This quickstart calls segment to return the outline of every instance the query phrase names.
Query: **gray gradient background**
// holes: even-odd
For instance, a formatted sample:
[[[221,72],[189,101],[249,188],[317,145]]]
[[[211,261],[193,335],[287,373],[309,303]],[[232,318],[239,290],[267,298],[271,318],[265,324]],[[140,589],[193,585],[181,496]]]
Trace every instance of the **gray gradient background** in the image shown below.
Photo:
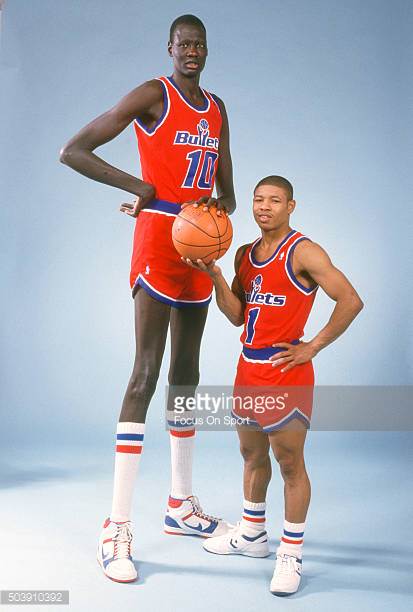
[[[114,423],[131,368],[133,352],[133,307],[128,284],[133,221],[117,212],[127,193],[87,180],[57,162],[59,149],[72,134],[142,81],[171,71],[166,45],[170,22],[176,15],[190,10],[203,18],[208,29],[209,55],[202,83],[225,100],[229,114],[238,209],[233,218],[236,240],[222,264],[229,279],[235,247],[258,236],[251,214],[251,189],[259,178],[273,172],[287,176],[296,187],[297,208],[292,224],[326,247],[336,265],[346,272],[367,305],[349,332],[315,359],[319,384],[406,384],[411,381],[409,358],[411,272],[408,263],[411,191],[408,174],[411,85],[407,47],[411,22],[410,2],[356,2],[300,1],[245,3],[175,3],[122,1],[115,3],[98,1],[59,3],[52,0],[6,2],[2,33],[2,251],[2,293],[3,323],[5,431],[11,426],[21,434],[30,422],[32,437],[43,441],[52,433],[63,433],[69,439],[89,438],[91,425],[97,436]],[[213,304],[204,338],[201,369],[203,384],[231,384],[239,348],[239,330],[230,326]],[[134,133],[130,126],[119,138],[98,150],[103,157],[129,172],[140,173]],[[319,294],[305,334],[308,339],[325,323],[333,304],[328,298]],[[154,404],[162,402],[165,367]]]
[[[88,535],[107,510],[111,486],[113,434],[133,359],[133,307],[128,284],[133,221],[117,212],[121,201],[131,201],[125,193],[88,180],[58,163],[58,150],[81,126],[114,104],[123,95],[145,79],[172,72],[166,49],[170,21],[188,11],[201,16],[208,30],[209,56],[201,84],[223,98],[228,109],[238,208],[233,220],[236,239],[222,266],[230,279],[235,247],[258,236],[251,214],[251,190],[258,179],[271,172],[287,176],[296,187],[297,208],[292,224],[325,247],[336,265],[350,277],[365,303],[365,309],[345,336],[317,356],[315,366],[319,384],[398,385],[412,383],[411,307],[411,147],[411,57],[412,5],[409,1],[301,0],[246,2],[87,1],[8,0],[3,11],[1,41],[1,306],[2,314],[1,449],[8,462],[0,480],[14,508],[34,503],[20,487],[29,483],[35,496],[62,500],[68,495],[68,506],[59,507],[60,516],[70,521],[70,500],[75,499],[90,521],[83,533]],[[376,548],[375,535],[389,523],[385,512],[374,522],[369,511],[377,505],[376,491],[365,488],[341,472],[342,456],[351,447],[355,466],[376,467],[374,480],[382,479],[383,508],[387,488],[395,500],[393,520],[407,520],[411,436],[403,434],[314,434],[309,438],[307,456],[312,463],[321,504],[322,484],[337,469],[347,486],[323,491],[346,495],[344,503],[363,494],[369,519],[363,532],[354,538],[371,537],[370,557],[390,554],[388,549]],[[239,329],[232,328],[212,304],[203,343],[201,367],[201,384],[231,384],[239,351]],[[166,358],[148,420],[143,482],[152,491],[153,468],[167,475],[167,440],[163,427],[163,401],[167,367]],[[233,463],[240,477],[235,435],[219,433],[200,435],[198,472],[205,483],[223,461],[216,455],[204,464],[208,447],[228,448],[221,480],[228,483]],[[132,127],[98,152],[110,162],[130,172],[140,174],[136,144]],[[387,589],[377,577],[371,588],[356,585],[355,599],[347,599],[348,605],[380,610],[373,589],[401,593],[405,584]],[[86,507],[90,488],[68,493],[73,474],[90,475],[96,484],[98,473],[106,478],[97,496],[99,508]],[[334,304],[320,292],[305,333],[310,339],[325,322]],[[90,473],[81,460],[91,448],[99,459]],[[314,512],[314,537],[319,539],[327,524]],[[34,484],[49,480],[61,483],[55,491]],[[49,588],[69,584],[54,573]],[[392,458],[384,473],[376,468],[384,456]],[[45,451],[49,447],[68,447],[68,455]],[[43,525],[44,511],[35,508],[33,519]],[[337,500],[336,517],[350,509]],[[326,602],[326,609],[341,609],[334,598]],[[211,476],[215,495],[226,496]],[[22,582],[10,579],[8,585],[23,588]],[[11,511],[6,520],[15,521],[20,514]],[[152,604],[160,593],[155,580]],[[69,449],[76,444],[81,450],[75,455]],[[379,595],[384,606],[394,602]],[[74,563],[74,584],[80,576]],[[331,590],[348,588],[340,582]]]

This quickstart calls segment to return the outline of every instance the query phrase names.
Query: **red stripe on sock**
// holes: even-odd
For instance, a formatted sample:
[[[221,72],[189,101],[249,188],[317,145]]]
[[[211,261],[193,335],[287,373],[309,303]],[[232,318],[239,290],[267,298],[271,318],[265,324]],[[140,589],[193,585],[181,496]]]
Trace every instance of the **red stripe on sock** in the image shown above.
[[[257,523],[261,522],[265,522],[265,517],[259,518],[255,518],[243,515],[243,519],[246,520]]]
[[[299,540],[291,540],[284,537],[282,537],[281,540],[282,542],[290,544],[295,544],[299,545],[303,543],[303,539]]]
[[[116,452],[127,453],[137,454],[141,454],[142,450],[142,446],[124,445],[116,445]]]
[[[176,437],[183,437],[181,438],[191,437],[195,435],[195,430],[180,431],[176,430],[170,430],[170,434]]]

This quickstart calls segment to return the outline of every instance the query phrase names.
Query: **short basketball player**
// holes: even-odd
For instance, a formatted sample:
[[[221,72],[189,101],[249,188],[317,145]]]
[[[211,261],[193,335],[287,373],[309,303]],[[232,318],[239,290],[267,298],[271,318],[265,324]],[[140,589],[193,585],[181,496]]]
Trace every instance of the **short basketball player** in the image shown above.
[[[335,267],[324,250],[290,225],[290,216],[295,208],[292,184],[282,176],[270,176],[261,180],[254,190],[253,215],[262,235],[252,243],[238,249],[235,259],[235,276],[230,290],[219,267],[213,262],[207,267],[199,259],[195,266],[207,272],[213,280],[218,306],[235,326],[245,325],[241,338],[243,344],[233,391],[234,398],[246,399],[247,395],[262,402],[251,411],[251,404],[236,403],[233,412],[241,425],[237,426],[244,463],[244,506],[242,518],[233,530],[204,542],[207,551],[219,554],[238,554],[256,557],[269,556],[268,540],[265,524],[266,494],[271,475],[270,446],[279,465],[285,485],[285,521],[270,590],[276,595],[286,595],[296,592],[300,583],[303,538],[310,497],[310,484],[304,463],[303,448],[311,417],[314,376],[312,361],[319,351],[337,339],[347,328],[363,307],[362,301],[344,274]],[[330,320],[310,342],[300,341],[319,286],[336,302]],[[277,401],[263,403],[261,399]]]
[[[173,74],[146,82],[129,93],[118,104],[86,126],[66,144],[61,153],[61,161],[90,178],[136,195],[135,204],[122,204],[121,210],[136,219],[130,279],[135,306],[136,354],[134,366],[124,399],[117,430],[113,500],[111,513],[104,523],[98,547],[98,559],[106,575],[115,581],[130,582],[138,577],[131,555],[131,526],[130,519],[133,488],[143,444],[147,409],[156,387],[169,325],[171,329],[171,356],[168,380],[171,385],[185,385],[194,392],[199,380],[199,359],[200,345],[212,291],[212,282],[206,275],[185,265],[174,248],[171,238],[172,224],[183,203],[191,201],[204,207],[217,206],[219,214],[233,213],[235,206],[227,114],[222,100],[201,88],[199,82],[207,57],[206,31],[202,22],[192,14],[176,18],[171,27],[168,51],[173,61]],[[225,533],[229,527],[225,521],[204,513],[192,489],[192,473],[194,426],[172,423],[170,431],[172,474],[172,482],[165,520],[165,532],[173,534],[208,537]],[[94,149],[111,140],[126,128],[132,121],[138,141],[143,181],[110,165],[94,154]],[[211,197],[216,179],[217,198]]]

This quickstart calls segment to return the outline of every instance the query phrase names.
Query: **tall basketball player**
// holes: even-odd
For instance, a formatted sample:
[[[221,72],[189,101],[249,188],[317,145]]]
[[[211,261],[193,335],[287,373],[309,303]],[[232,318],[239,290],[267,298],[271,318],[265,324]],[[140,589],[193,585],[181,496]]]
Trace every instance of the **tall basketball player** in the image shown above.
[[[120,210],[136,219],[130,279],[135,308],[136,357],[117,426],[113,500],[110,516],[105,520],[98,546],[98,559],[106,576],[120,582],[134,581],[138,576],[131,555],[132,536],[130,519],[133,489],[143,445],[147,409],[156,387],[169,325],[171,329],[171,356],[168,380],[171,385],[185,385],[194,392],[199,380],[199,359],[200,345],[212,291],[212,282],[205,274],[184,264],[175,250],[171,238],[171,226],[183,203],[191,201],[197,206],[217,206],[220,214],[233,213],[235,206],[227,114],[222,100],[201,88],[199,82],[207,57],[206,31],[202,22],[192,14],[176,18],[171,27],[168,52],[173,62],[173,76],[156,78],[137,87],[111,109],[88,124],[62,148],[61,161],[90,178],[136,195],[134,204],[123,204]],[[225,521],[204,513],[192,489],[192,469],[194,438],[194,426],[174,424],[170,429],[172,480],[165,521],[165,532],[173,534],[187,534],[208,537],[225,533],[229,527]],[[111,166],[95,154],[94,150],[122,132],[132,122],[137,137],[142,171],[142,180]],[[211,197],[216,179],[217,198]]]
[[[285,521],[270,590],[276,595],[286,595],[296,592],[300,583],[305,522],[310,499],[310,484],[304,461],[303,448],[311,417],[314,379],[312,360],[318,352],[338,338],[347,328],[363,307],[362,301],[344,274],[335,267],[324,250],[290,225],[290,216],[295,207],[292,184],[281,176],[269,176],[259,182],[254,191],[253,214],[262,235],[252,243],[238,248],[235,259],[235,275],[231,289],[227,284],[219,267],[213,262],[207,267],[199,259],[197,264],[186,262],[207,272],[213,280],[218,306],[233,324],[244,327],[241,339],[243,346],[238,365],[233,394],[235,398],[254,397],[255,391],[260,402],[251,412],[251,404],[238,402],[233,411],[240,424],[237,428],[244,462],[244,506],[242,518],[235,528],[204,543],[205,550],[219,554],[238,554],[256,557],[269,556],[268,540],[265,524],[266,494],[271,475],[270,448],[279,464],[285,487]],[[310,342],[300,341],[319,286],[336,302],[330,320]]]

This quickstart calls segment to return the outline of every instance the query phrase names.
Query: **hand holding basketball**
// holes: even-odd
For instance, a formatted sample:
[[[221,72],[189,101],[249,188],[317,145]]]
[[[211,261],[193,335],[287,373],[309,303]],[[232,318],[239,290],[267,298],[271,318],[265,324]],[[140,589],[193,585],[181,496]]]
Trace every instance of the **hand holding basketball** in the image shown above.
[[[174,221],[172,229],[172,237],[174,245],[177,250],[182,257],[195,261],[201,259],[205,264],[209,264],[213,260],[217,260],[225,254],[231,244],[233,234],[231,221],[228,216],[223,210],[218,214],[217,208],[213,206],[208,207],[206,211],[195,205],[183,205],[181,211]]]
[[[200,259],[193,261],[188,258],[181,257],[182,261],[191,267],[202,271],[208,274],[213,279],[221,275],[222,275],[222,271],[220,267],[216,265],[216,260],[214,259],[208,264],[206,264]]]
[[[199,199],[193,203],[194,207],[202,206],[202,210],[205,212],[212,206],[216,207],[217,212],[217,216],[220,216],[228,212],[222,199],[213,197],[204,196]]]

